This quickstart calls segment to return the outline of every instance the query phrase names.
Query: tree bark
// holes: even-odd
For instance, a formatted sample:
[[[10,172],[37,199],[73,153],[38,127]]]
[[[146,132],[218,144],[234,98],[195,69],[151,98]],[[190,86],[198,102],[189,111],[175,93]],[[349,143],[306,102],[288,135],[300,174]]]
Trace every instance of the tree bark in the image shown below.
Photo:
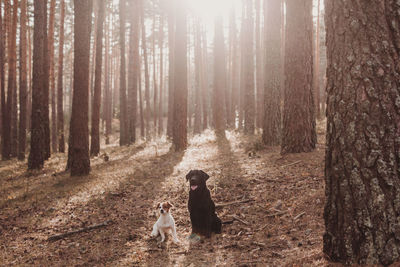
[[[255,0],[255,5],[256,19],[255,26],[256,58],[256,94],[257,98],[256,105],[256,124],[257,128],[263,128],[264,104],[264,91],[263,74],[264,76],[263,69],[263,56],[261,42],[261,7],[260,0]]]
[[[59,42],[58,66],[57,98],[57,121],[58,151],[64,154],[65,150],[64,129],[64,123],[63,100],[63,83],[64,61],[64,31],[65,9],[65,4],[64,0],[61,0],[60,7],[60,19]]]
[[[20,33],[20,55],[19,78],[20,87],[19,98],[19,104],[20,108],[19,119],[19,133],[18,160],[25,160],[26,140],[26,128],[27,106],[27,69],[27,33],[26,29],[27,25],[27,0],[21,0]]]
[[[202,78],[203,82],[202,93],[203,118],[202,125],[203,131],[207,129],[208,128],[209,98],[209,91],[208,70],[208,54],[207,35],[205,30],[202,30],[202,43],[203,48],[202,55]]]
[[[290,153],[310,152],[315,148],[316,142],[315,115],[315,104],[313,96],[312,69],[313,60],[312,59],[312,0],[304,1],[287,1],[286,8],[287,13],[285,59],[285,76],[284,105],[283,126],[281,154]]]
[[[164,17],[162,13],[160,16],[159,34],[159,38],[160,58],[160,73],[159,97],[159,101],[158,120],[159,118],[158,125],[158,135],[161,136],[163,132],[163,103],[164,85],[163,81],[164,77],[163,69],[164,61],[163,57],[164,41]]]
[[[105,1],[99,1],[98,4],[96,37],[96,48],[95,71],[94,92],[92,108],[91,133],[91,139],[90,156],[97,156],[100,152],[100,129],[99,131],[100,123],[100,114],[102,83],[102,73],[103,51],[103,28],[105,12]]]
[[[2,18],[2,5],[0,5],[0,86],[1,108],[1,125],[0,123],[2,139],[1,137],[2,156],[3,160],[4,158],[4,137],[6,134],[3,123],[6,119],[6,111],[5,90],[5,77],[4,64],[5,34],[4,25],[5,19]]]
[[[195,91],[195,112],[194,125],[193,134],[200,134],[202,129],[201,120],[201,101],[202,103],[201,94],[203,85],[202,82],[202,56],[201,35],[200,20],[196,18],[195,23],[195,28],[194,32],[195,38]]]
[[[46,75],[45,69],[45,57],[47,56],[45,48],[45,44],[47,41],[47,5],[46,1],[36,0],[34,2],[34,22],[33,45],[33,69],[32,92],[32,107],[31,130],[31,146],[28,161],[28,169],[41,169],[43,166],[45,158],[44,147],[45,149],[45,115],[43,111],[44,98],[45,98],[44,94],[48,92],[45,88],[45,80],[44,76]]]
[[[225,81],[226,74],[225,55],[225,49],[223,29],[222,16],[218,16],[215,20],[214,46],[214,77],[213,100],[213,112],[215,132],[217,136],[221,137],[225,136],[224,104],[223,106],[224,101]]]
[[[175,8],[174,10],[176,0],[171,0],[168,16],[168,46],[169,50],[168,61],[168,109],[167,132],[167,137],[173,139],[173,113],[174,107],[173,109],[174,104],[173,100],[174,100],[174,53],[175,31]]]
[[[175,9],[176,14],[175,27],[174,73],[174,102],[173,109],[174,107],[173,128],[173,142],[176,151],[182,151],[186,149],[187,145],[187,98],[188,94],[187,79],[187,20],[185,0],[178,0]]]
[[[119,76],[120,82],[120,89],[119,93],[120,105],[120,146],[128,144],[127,139],[127,130],[128,124],[127,119],[126,86],[126,68],[125,45],[125,21],[126,13],[125,15],[126,7],[126,0],[120,0],[119,5],[120,3],[120,78]]]
[[[90,37],[91,27],[92,0],[83,1],[81,0],[74,0],[74,67],[73,96],[71,120],[70,129],[71,127],[70,146],[70,164],[71,176],[89,175],[90,169],[89,144],[88,118],[89,80]]]
[[[399,7],[397,1],[340,1],[326,1],[327,51],[328,60],[327,79],[327,146],[325,164],[326,201],[324,215],[326,231],[323,238],[324,246],[323,251],[333,261],[349,265],[354,263],[364,265],[380,265],[387,266],[400,259],[400,226],[399,222],[400,208],[400,153],[400,114],[400,72],[398,68],[398,54],[400,50]],[[363,24],[368,18],[368,28]]]
[[[55,81],[55,77],[54,44],[54,39],[55,17],[55,7],[56,3],[55,0],[51,0],[50,3],[49,27],[48,35],[49,61],[49,75],[51,99],[51,147],[53,152],[57,152],[57,128],[56,107],[56,98]]]
[[[281,13],[281,0],[272,0],[267,3],[269,4],[264,4],[264,10],[265,18],[264,22],[265,54],[265,84],[263,130],[263,136],[262,134],[263,143],[269,146],[275,146],[280,144],[281,136],[281,71],[282,67],[281,60]]]
[[[317,118],[321,118],[320,102],[320,86],[319,82],[320,70],[320,21],[320,0],[316,0],[318,1],[317,6],[317,21],[316,25],[315,44],[314,52],[315,54],[314,71],[313,76],[315,101],[316,111],[316,116]]]

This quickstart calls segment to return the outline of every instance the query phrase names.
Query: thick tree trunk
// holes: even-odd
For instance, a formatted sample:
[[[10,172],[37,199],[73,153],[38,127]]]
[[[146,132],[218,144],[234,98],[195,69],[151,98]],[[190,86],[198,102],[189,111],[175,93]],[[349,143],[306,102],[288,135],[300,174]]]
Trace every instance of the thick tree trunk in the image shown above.
[[[91,26],[92,0],[85,1],[79,0],[74,0],[74,76],[73,89],[74,87],[73,98],[71,120],[70,129],[71,127],[70,145],[69,150],[71,151],[69,160],[70,164],[71,176],[87,175],[90,171],[89,142],[88,120],[89,78],[90,39]]]
[[[226,135],[225,134],[224,105],[223,106],[224,101],[225,81],[226,74],[224,38],[222,21],[222,17],[218,16],[215,20],[214,46],[214,77],[213,100],[213,112],[215,132],[217,136],[221,137]]]
[[[272,0],[264,5],[265,22],[264,20],[265,56],[265,84],[263,133],[262,138],[265,145],[272,146],[279,145],[281,138],[281,76],[281,71],[282,67],[281,62],[281,13],[281,0]]]
[[[321,118],[320,102],[320,85],[319,81],[320,71],[320,0],[316,0],[318,1],[317,6],[317,21],[316,25],[315,44],[314,52],[315,54],[314,71],[313,76],[315,101],[316,111],[316,116],[317,118]]]
[[[100,123],[100,117],[101,95],[102,76],[103,44],[103,28],[105,12],[105,2],[101,0],[98,4],[96,37],[96,48],[95,71],[94,92],[92,108],[91,133],[91,139],[90,156],[97,156],[100,152],[100,129],[99,131]]]
[[[65,9],[65,4],[64,0],[61,0],[60,7],[60,20],[59,43],[58,66],[58,71],[57,94],[57,127],[58,135],[57,133],[58,139],[58,151],[64,154],[65,150],[64,129],[64,122],[63,99],[63,83],[64,61],[64,31]]]
[[[46,30],[47,18],[47,6],[45,1],[36,0],[34,3],[34,23],[33,46],[33,69],[32,92],[32,103],[31,136],[31,143],[30,152],[28,160],[28,169],[41,169],[44,163],[45,157],[44,149],[45,145],[45,115],[43,112],[44,94],[48,92],[45,88],[45,66],[44,62],[47,55],[44,48],[47,41],[47,34]]]
[[[3,131],[4,127],[3,126],[3,122],[5,118],[6,107],[5,106],[5,87],[4,89],[5,84],[4,79],[5,79],[4,74],[4,43],[5,35],[3,31],[3,25],[2,10],[2,6],[0,3],[0,100],[1,110],[0,119],[0,123],[1,143],[2,148],[3,146],[4,136]]]
[[[400,89],[400,72],[398,68],[398,53],[400,49],[399,8],[397,1],[326,1],[327,50],[328,64],[327,76],[328,80],[327,91],[328,95],[327,108],[327,148],[325,162],[326,199],[324,215],[326,230],[324,237],[324,252],[333,261],[345,264],[380,265],[387,266],[400,259],[400,225],[399,221],[400,209],[400,156],[399,152],[400,144]],[[361,23],[368,17],[368,28]]]
[[[286,7],[287,16],[285,66],[284,114],[283,119],[282,145],[281,154],[289,153],[310,152],[315,148],[316,142],[315,115],[315,105],[313,96],[312,69],[313,62],[312,57],[312,44],[313,40],[312,35],[312,0],[304,1],[288,1]]]
[[[174,107],[173,128],[173,142],[176,151],[182,151],[186,149],[187,145],[187,98],[188,94],[187,79],[187,17],[185,0],[178,0],[175,11],[176,13],[175,30],[174,71],[174,102],[173,109]]]
[[[20,108],[19,119],[19,133],[18,160],[25,160],[26,140],[26,127],[27,105],[26,101],[27,99],[27,75],[28,77],[27,68],[27,33],[26,29],[27,23],[27,0],[21,0],[20,33],[20,55],[19,78],[20,87],[19,98],[19,104]]]

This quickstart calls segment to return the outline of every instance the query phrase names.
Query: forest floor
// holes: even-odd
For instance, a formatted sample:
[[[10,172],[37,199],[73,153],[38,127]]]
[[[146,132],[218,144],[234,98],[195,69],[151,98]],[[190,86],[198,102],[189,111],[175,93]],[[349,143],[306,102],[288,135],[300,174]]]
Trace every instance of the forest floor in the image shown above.
[[[248,138],[234,131],[227,132],[226,137],[217,141],[211,130],[190,138],[189,148],[183,153],[170,152],[170,144],[164,140],[144,143],[122,148],[117,146],[117,141],[103,149],[109,156],[107,163],[101,156],[91,160],[92,170],[88,177],[71,177],[65,171],[66,155],[57,154],[48,161],[42,171],[26,172],[26,162],[9,161],[0,163],[0,265],[9,266],[183,266],[322,266],[329,265],[322,252],[324,185],[323,173],[325,138],[324,122],[318,122],[318,145],[314,152],[281,156],[278,147],[262,147],[256,136]],[[192,169],[202,169],[211,176],[207,183],[216,204],[227,204],[216,209],[220,219],[232,222],[224,225],[221,233],[194,245],[188,240],[191,229],[187,204],[189,187],[184,176]],[[156,219],[156,203],[166,200],[173,204],[172,214],[176,222],[180,245],[171,243],[171,238],[162,246],[148,236]],[[47,239],[51,236],[109,221],[108,225],[53,241]],[[228,203],[241,200],[250,200],[243,203]]]

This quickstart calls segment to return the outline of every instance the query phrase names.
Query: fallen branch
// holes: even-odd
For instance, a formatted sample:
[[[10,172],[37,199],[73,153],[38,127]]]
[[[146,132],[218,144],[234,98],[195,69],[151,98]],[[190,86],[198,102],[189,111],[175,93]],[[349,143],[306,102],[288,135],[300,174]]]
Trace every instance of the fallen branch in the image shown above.
[[[214,206],[216,206],[216,208],[221,207],[232,205],[234,204],[245,203],[252,201],[252,199],[244,199],[246,200],[241,200],[229,202],[223,203],[218,203]]]
[[[182,254],[185,255],[189,252],[185,250],[183,251],[174,252],[173,254],[182,255]]]
[[[144,251],[147,252],[159,252],[164,251],[162,249],[158,248],[151,248]]]
[[[282,168],[294,165],[299,163],[303,161],[301,160],[294,162],[289,164],[280,166]]]
[[[294,217],[294,220],[297,220],[298,219],[304,215],[305,215],[305,212],[303,212]]]
[[[249,225],[249,223],[239,218],[238,216],[234,215],[233,214],[232,218],[246,225]]]
[[[96,224],[86,227],[71,231],[64,233],[51,236],[46,240],[50,241],[55,241],[72,235],[75,234],[92,230],[106,226],[108,226],[113,221],[109,220],[98,224]]]
[[[251,243],[260,247],[263,247],[263,249],[266,245],[263,243],[254,241]]]

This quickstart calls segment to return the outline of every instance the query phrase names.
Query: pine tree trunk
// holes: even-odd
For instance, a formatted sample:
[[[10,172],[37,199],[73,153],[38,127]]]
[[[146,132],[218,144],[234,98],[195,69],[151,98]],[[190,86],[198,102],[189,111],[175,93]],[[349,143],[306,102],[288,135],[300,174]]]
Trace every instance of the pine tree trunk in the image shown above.
[[[73,98],[70,131],[70,164],[71,176],[89,175],[90,169],[89,144],[88,116],[89,102],[89,70],[90,48],[92,2],[91,0],[84,1],[80,0],[74,0],[74,65]]]
[[[140,37],[139,18],[139,14],[138,10],[139,6],[137,1],[131,4],[130,2],[131,7],[130,34],[129,33],[130,39],[129,62],[128,85],[128,95],[129,103],[128,108],[129,126],[130,138],[129,143],[136,143],[136,132],[137,116],[138,86],[139,64],[140,57],[139,56],[139,41]]]
[[[314,71],[313,75],[314,85],[315,104],[316,108],[316,117],[319,118],[321,117],[320,102],[320,86],[319,82],[320,70],[319,72],[320,66],[320,49],[319,51],[320,45],[320,0],[316,0],[318,1],[317,6],[317,21],[316,25],[315,44],[314,54],[315,53]]]
[[[175,31],[175,12],[174,8],[176,0],[171,0],[170,9],[168,15],[168,45],[169,49],[168,62],[168,109],[167,132],[167,137],[173,139],[173,113],[174,107],[173,109],[174,104],[173,100],[174,100],[174,53]]]
[[[202,82],[202,57],[201,36],[200,21],[198,18],[195,22],[195,32],[194,30],[195,38],[195,93],[195,108],[194,127],[193,134],[200,134],[202,129],[201,120],[201,101],[202,103],[201,94],[203,85]]]
[[[158,116],[157,111],[158,87],[157,84],[157,75],[156,71],[157,67],[156,60],[155,35],[154,35],[156,27],[156,17],[157,16],[153,15],[153,28],[152,45],[153,65],[153,101],[154,109],[153,116],[154,136],[156,136]]]
[[[238,110],[239,88],[239,81],[238,62],[237,58],[238,58],[237,31],[236,24],[236,17],[234,8],[232,8],[230,16],[230,35],[232,51],[231,52],[231,59],[232,57],[231,64],[231,101],[230,114],[227,115],[231,117],[232,125],[235,129],[236,117],[236,111]]]
[[[28,160],[28,169],[41,169],[44,163],[45,157],[44,149],[46,140],[45,139],[45,115],[43,111],[44,94],[47,92],[45,88],[45,66],[44,62],[47,55],[44,48],[47,41],[47,33],[45,29],[47,28],[47,6],[45,1],[34,1],[34,22],[33,45],[33,69],[32,92],[32,102],[31,135],[30,152]]]
[[[269,146],[275,146],[280,144],[281,136],[281,71],[282,67],[281,60],[281,13],[281,0],[270,0],[267,5],[264,5],[264,9],[265,19],[264,23],[265,53],[265,85],[263,129],[263,136],[262,134],[263,143]]]
[[[214,122],[215,132],[217,136],[221,137],[225,136],[224,104],[223,106],[224,101],[225,81],[226,74],[224,38],[222,20],[222,16],[218,16],[215,20],[214,46],[214,77],[213,100],[213,117]]]
[[[45,57],[43,62],[44,74],[43,80],[44,78],[44,94],[42,107],[42,111],[44,115],[44,130],[45,141],[43,149],[44,158],[45,160],[49,159],[51,154],[50,145],[50,129],[49,106],[49,81],[50,83],[49,76],[50,65],[49,56],[48,37],[47,31],[48,27],[47,18],[47,5],[46,8],[46,22],[43,26],[44,28],[43,30],[45,33],[44,52]],[[49,0],[45,0],[46,5]]]
[[[326,1],[327,53],[328,58],[327,80],[327,146],[325,164],[326,201],[324,215],[326,231],[323,238],[324,246],[323,251],[333,261],[342,263],[346,265],[357,264],[372,266],[387,266],[399,260],[400,254],[399,218],[400,212],[400,156],[399,152],[400,142],[400,119],[399,112],[400,86],[397,51],[400,49],[399,8],[397,1],[341,1]],[[360,23],[368,17],[368,28]],[[375,40],[372,46],[364,44],[372,44],[370,40]]]
[[[163,132],[163,103],[164,85],[163,81],[164,77],[163,70],[164,70],[163,66],[164,62],[163,56],[164,40],[164,19],[163,14],[160,15],[159,36],[160,57],[160,75],[159,102],[158,119],[159,117],[158,126],[158,135],[161,136]]]
[[[254,28],[253,11],[253,7],[252,0],[246,0],[246,31],[246,36],[244,41],[245,45],[245,56],[244,63],[245,73],[244,77],[245,81],[244,104],[244,130],[245,134],[254,134],[255,129],[255,125],[256,105],[255,101],[254,64],[254,48],[253,50],[254,43],[253,32]]]
[[[19,133],[18,160],[25,160],[26,140],[26,133],[27,99],[27,51],[27,34],[26,30],[27,22],[27,0],[21,0],[20,33],[20,55],[19,78],[20,87],[19,98],[19,105],[20,109],[19,118]]]
[[[145,123],[146,139],[149,140],[150,136],[150,119],[151,115],[150,94],[150,81],[147,50],[146,43],[146,39],[145,22],[144,18],[145,14],[144,9],[144,4],[143,0],[141,0],[141,19],[142,41],[142,45],[144,61],[145,77],[145,98],[144,96],[145,103],[144,107],[145,117]]]
[[[188,94],[187,77],[187,17],[185,0],[178,0],[176,7],[175,33],[174,68],[174,102],[173,109],[174,107],[173,126],[173,142],[176,151],[182,151],[186,149],[187,145],[187,98]]]
[[[140,121],[141,129],[140,127],[141,138],[145,138],[145,127],[144,115],[143,106],[142,87],[142,69],[140,65],[139,68],[140,71],[138,75],[138,80],[139,86],[138,84],[139,96],[139,105],[140,117]],[[138,61],[141,62],[141,60]],[[142,58],[141,56],[140,58]]]
[[[127,145],[127,125],[128,127],[127,119],[126,86],[126,60],[125,53],[125,22],[126,0],[120,0],[120,59],[120,89],[119,93],[120,105],[120,146]]]
[[[17,85],[16,81],[17,76],[16,69],[17,58],[16,43],[17,30],[18,16],[18,2],[14,0],[13,4],[12,21],[10,34],[9,39],[9,51],[8,49],[9,57],[9,61],[8,68],[9,66],[8,79],[8,85],[7,104],[9,112],[9,116],[11,133],[11,157],[17,157],[18,153],[18,127],[17,94]]]
[[[257,98],[256,105],[256,124],[257,128],[263,128],[264,105],[264,95],[263,72],[263,56],[261,44],[261,32],[260,28],[261,24],[261,7],[260,0],[255,0],[256,23],[255,28],[256,55],[256,94]]]
[[[203,116],[203,120],[202,125],[203,131],[207,129],[208,127],[208,122],[209,100],[209,92],[208,71],[208,52],[207,39],[206,32],[207,31],[203,30],[202,35],[202,39],[203,45],[202,43],[203,48],[202,55],[202,78],[204,86],[202,88],[202,96]]]
[[[97,18],[96,41],[95,75],[94,88],[94,92],[92,108],[91,133],[91,139],[90,156],[97,156],[100,152],[100,115],[102,80],[103,41],[103,28],[105,12],[105,1],[99,1],[98,6]]]
[[[5,90],[5,79],[4,62],[5,36],[5,27],[4,29],[5,21],[5,17],[3,20],[2,15],[2,5],[0,5],[0,86],[1,108],[1,136],[2,158],[5,159],[4,157],[5,153],[4,147],[5,145],[4,138],[6,134],[4,126],[4,121],[6,121],[6,111]]]
[[[50,82],[51,102],[51,147],[53,152],[57,152],[57,128],[56,107],[56,97],[55,80],[55,76],[54,43],[54,39],[55,17],[55,4],[56,6],[55,0],[51,0],[50,5],[49,26],[48,37],[49,59],[49,78]]]
[[[312,15],[312,0],[304,1],[288,1],[286,7],[287,13],[285,59],[285,72],[284,109],[281,154],[292,153],[309,152],[313,150],[316,144],[315,113],[315,104],[313,96],[312,66],[313,62],[312,55],[312,44],[313,40],[312,35],[313,28]]]
[[[64,31],[65,9],[65,4],[64,0],[61,0],[60,7],[60,19],[59,42],[58,66],[57,98],[57,127],[58,135],[57,133],[58,139],[58,151],[64,154],[65,150],[64,129],[64,123],[63,100],[63,83],[64,61]]]

